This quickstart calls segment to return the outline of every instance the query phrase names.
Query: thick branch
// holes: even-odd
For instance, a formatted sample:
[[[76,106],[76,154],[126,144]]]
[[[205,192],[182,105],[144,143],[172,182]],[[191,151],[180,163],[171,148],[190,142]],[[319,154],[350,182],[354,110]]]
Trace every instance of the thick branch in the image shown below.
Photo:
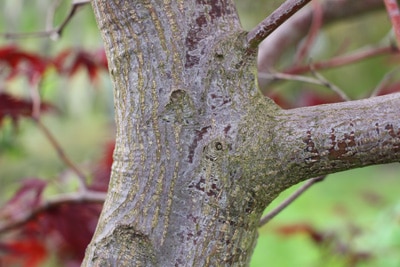
[[[396,162],[400,161],[400,93],[385,96],[341,103],[294,109],[283,111],[281,119],[277,119],[283,123],[278,124],[276,142],[280,144],[280,159],[285,169],[284,173],[285,179],[295,179],[299,181],[312,177],[369,165]]]

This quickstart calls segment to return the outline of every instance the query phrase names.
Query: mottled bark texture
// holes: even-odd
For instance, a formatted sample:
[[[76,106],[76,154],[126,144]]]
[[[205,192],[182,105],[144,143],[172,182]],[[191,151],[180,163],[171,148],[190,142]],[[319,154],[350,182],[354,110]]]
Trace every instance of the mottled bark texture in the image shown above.
[[[398,161],[400,156],[400,134],[399,129],[400,99],[399,95],[362,101],[285,111],[261,95],[257,88],[254,75],[256,60],[255,51],[248,48],[246,33],[241,29],[234,5],[230,0],[143,0],[139,1],[117,0],[94,0],[92,4],[105,43],[114,90],[117,133],[113,169],[108,193],[95,235],[87,250],[83,266],[247,266],[257,239],[257,226],[263,209],[284,189],[310,177],[371,164]]]

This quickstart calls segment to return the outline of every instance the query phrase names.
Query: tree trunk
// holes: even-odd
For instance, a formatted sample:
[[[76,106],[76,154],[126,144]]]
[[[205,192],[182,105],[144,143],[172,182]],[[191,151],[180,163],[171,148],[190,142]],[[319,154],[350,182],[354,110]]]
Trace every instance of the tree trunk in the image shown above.
[[[229,0],[190,0],[164,1],[92,0],[93,8],[105,43],[114,90],[117,133],[113,169],[107,197],[94,237],[87,250],[83,266],[247,266],[256,242],[258,221],[265,207],[284,189],[301,181],[315,176],[372,164],[400,161],[400,133],[399,128],[400,96],[396,95],[353,102],[283,111],[270,100],[263,97],[256,86],[255,78],[256,52],[247,45],[247,35],[241,28],[233,2]]]

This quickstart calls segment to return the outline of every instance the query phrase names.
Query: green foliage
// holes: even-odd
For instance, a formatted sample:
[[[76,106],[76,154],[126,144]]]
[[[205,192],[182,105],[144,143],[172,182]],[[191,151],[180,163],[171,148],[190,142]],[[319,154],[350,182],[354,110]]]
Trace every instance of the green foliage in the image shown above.
[[[250,267],[275,266],[300,266],[343,267],[353,266],[362,267],[370,267],[379,266],[386,267],[399,266],[400,258],[398,253],[400,242],[400,231],[399,222],[400,210],[398,202],[398,165],[369,167],[331,175],[324,182],[317,184],[292,204],[268,224],[259,230],[260,237]],[[321,234],[328,237],[327,242],[317,243],[311,237],[309,232],[305,231],[282,234],[281,227],[308,225]],[[279,203],[296,188],[290,188],[271,204],[271,208]],[[349,258],[357,256],[366,258],[353,265],[349,265]],[[337,249],[339,244],[342,250]]]

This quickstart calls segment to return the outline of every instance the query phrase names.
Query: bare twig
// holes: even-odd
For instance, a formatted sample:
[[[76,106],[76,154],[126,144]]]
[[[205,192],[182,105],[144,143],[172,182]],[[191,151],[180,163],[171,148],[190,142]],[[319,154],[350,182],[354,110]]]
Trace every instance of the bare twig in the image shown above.
[[[313,44],[314,44],[316,38],[322,26],[323,22],[323,12],[321,3],[317,0],[312,2],[313,5],[312,20],[309,32],[303,45],[301,45],[296,56],[295,64],[293,65],[299,65],[309,53]]]
[[[295,81],[302,82],[319,85],[326,86],[321,81],[315,78],[310,77],[301,75],[296,75],[284,73],[274,72],[268,72],[266,73],[259,73],[259,76],[264,79],[273,80],[280,80]]]
[[[40,97],[39,90],[39,86],[40,78],[38,74],[37,74],[33,77],[33,81],[31,87],[30,85],[30,90],[32,102],[32,117],[38,119],[40,118],[41,98]]]
[[[312,74],[321,82],[321,83],[332,91],[336,93],[341,99],[345,101],[349,101],[351,100],[345,93],[345,92],[335,85],[326,79],[319,73],[314,69],[312,64],[310,65]]]
[[[307,77],[309,76],[295,75],[283,73],[275,73],[269,72],[267,73],[259,73],[259,77],[264,79],[273,80],[285,80],[302,82],[314,84],[326,87],[334,92],[340,96],[343,100],[348,101],[349,97],[339,88],[335,85],[328,81],[321,75],[315,72],[314,75],[317,78]]]
[[[32,32],[22,33],[0,33],[0,37],[1,36],[8,39],[35,38],[50,37],[53,37],[52,38],[61,36],[62,33],[66,26],[72,18],[78,9],[84,5],[90,3],[90,0],[76,0],[72,2],[70,11],[67,16],[61,24],[57,27],[43,31]]]
[[[71,193],[59,195],[42,203],[39,207],[33,209],[20,218],[0,225],[0,234],[4,234],[11,230],[16,229],[24,225],[33,219],[41,213],[63,204],[86,203],[96,203],[103,204],[107,193],[100,192],[90,191],[83,192]]]
[[[278,28],[259,45],[258,62],[258,68],[259,72],[267,72],[269,69],[274,68],[281,58],[284,53],[293,46],[298,44],[301,39],[310,31],[310,25],[312,24],[313,12],[312,8],[307,7],[298,12]],[[323,27],[341,20],[343,21],[349,18],[354,19],[355,16],[362,16],[371,12],[384,9],[384,5],[382,0],[325,0],[322,2],[323,22]],[[268,81],[259,78],[259,86],[262,91],[266,90],[268,87]],[[292,73],[293,74],[298,74],[302,72]]]
[[[80,186],[79,188],[82,192],[86,191],[86,176],[75,165],[69,158],[65,153],[61,146],[56,139],[49,130],[41,121],[39,118],[37,118],[33,117],[33,120],[49,141],[53,147],[56,151],[60,159],[78,176],[78,181],[80,182]]]
[[[390,18],[394,31],[395,36],[397,41],[397,45],[400,45],[400,10],[396,0],[384,0],[387,12]]]
[[[45,22],[46,27],[46,31],[52,31],[54,27],[53,24],[55,15],[57,10],[61,4],[62,4],[63,0],[57,0],[53,2],[52,2],[48,9],[46,19],[46,24]],[[58,37],[58,36],[59,35],[55,36]],[[52,37],[51,35],[50,38]]]
[[[313,63],[312,68],[318,70],[332,68],[350,64],[372,57],[393,53],[397,53],[399,52],[398,48],[391,46],[386,46],[382,47],[369,47],[360,49],[350,54],[336,57],[326,61],[322,61]],[[283,72],[290,74],[298,74],[311,71],[311,65],[304,65],[302,66],[297,66],[286,70]]]
[[[281,203],[274,209],[266,215],[262,217],[259,223],[259,227],[260,227],[266,224],[290,204],[295,200],[309,188],[316,183],[321,181],[325,179],[327,177],[325,176],[321,176],[319,177],[313,178],[309,180],[286,199]]]
[[[283,23],[299,10],[312,0],[287,0],[271,14],[247,34],[247,40],[249,48],[254,49],[269,35]]]
[[[395,68],[384,75],[384,76],[376,87],[370,95],[370,97],[374,97],[380,94],[383,90],[389,83],[390,81],[393,77],[395,73],[399,71],[399,68]]]

